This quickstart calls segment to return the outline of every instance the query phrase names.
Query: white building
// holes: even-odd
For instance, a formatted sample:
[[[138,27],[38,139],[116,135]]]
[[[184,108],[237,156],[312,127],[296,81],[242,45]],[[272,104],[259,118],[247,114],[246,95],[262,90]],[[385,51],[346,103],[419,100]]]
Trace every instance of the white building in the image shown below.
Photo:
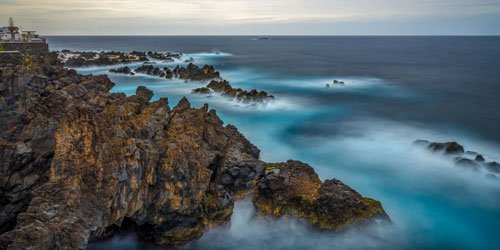
[[[8,27],[1,27],[0,30],[0,38],[2,42],[21,42],[23,39],[22,34],[20,28],[16,27],[12,27],[6,26]]]
[[[31,42],[35,43],[40,42],[44,42],[44,39],[39,37],[39,35],[34,31],[25,31],[23,32],[20,27],[15,26],[14,22],[12,18],[10,18],[9,21],[9,26],[1,27],[0,28],[0,42]]]

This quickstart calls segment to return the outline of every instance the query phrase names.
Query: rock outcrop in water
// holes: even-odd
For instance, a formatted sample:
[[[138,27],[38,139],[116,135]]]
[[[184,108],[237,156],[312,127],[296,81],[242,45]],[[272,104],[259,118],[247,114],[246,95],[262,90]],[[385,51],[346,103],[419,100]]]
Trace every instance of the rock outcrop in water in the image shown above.
[[[197,88],[192,90],[192,93],[199,94],[209,94],[213,91],[221,94],[226,97],[234,98],[239,101],[246,103],[257,102],[263,102],[273,100],[275,99],[273,95],[268,95],[268,93],[264,91],[258,91],[255,89],[248,91],[244,90],[240,88],[233,88],[230,83],[226,80],[217,81],[213,80],[205,87]]]
[[[442,153],[447,156],[451,156],[457,166],[464,167],[474,170],[484,169],[488,171],[496,174],[500,174],[500,164],[494,161],[490,162],[486,162],[484,156],[475,152],[471,151],[465,151],[463,146],[456,142],[446,142],[442,143],[438,142],[431,142],[427,140],[415,140],[414,145],[422,146],[433,152]],[[496,175],[490,173],[488,176],[496,177]]]
[[[123,66],[125,67],[121,67],[116,69],[110,69],[109,72],[112,73],[120,74],[135,75],[134,71],[133,73],[132,70],[127,66]]]
[[[139,73],[148,74],[146,75],[156,76],[162,78],[169,78],[169,79],[173,78],[173,74],[172,70],[171,70],[166,67],[165,67],[162,69],[152,66],[154,65],[145,64],[135,69],[135,72]]]
[[[219,78],[220,76],[219,72],[215,70],[213,66],[205,65],[202,69],[191,63],[186,67],[176,66],[172,71],[166,67],[163,69],[161,69],[152,65],[145,64],[136,69],[135,68],[135,72],[142,73],[163,78],[172,78],[174,77],[187,80],[198,81],[208,80],[210,79]]]
[[[363,197],[358,193],[340,181],[335,179],[322,182],[314,171],[312,167],[301,162],[291,160],[285,163],[265,164],[266,172],[258,179],[257,190],[253,198],[254,204],[262,214],[276,217],[291,216],[296,216],[305,220],[320,229],[325,230],[342,230],[351,225],[367,222],[367,219],[374,218],[389,219],[379,202],[369,198]]]
[[[149,60],[144,52],[134,51],[129,53],[112,51],[110,52],[98,52],[86,51],[82,52],[74,51],[64,50],[58,53],[59,60],[64,63],[68,67],[77,67],[100,66],[104,66],[120,64],[138,62],[148,61]]]
[[[217,78],[220,78],[220,72],[216,71],[214,67],[210,65],[205,65],[201,68],[196,65],[192,63],[189,63],[186,67],[180,66],[176,66],[173,71],[174,75],[179,78],[182,79],[194,81],[200,81],[209,80]]]
[[[172,62],[176,60],[174,59],[181,59],[183,55],[181,53],[163,52],[164,53],[158,52],[148,51],[147,54],[148,57],[153,59],[166,61],[167,62]]]
[[[81,249],[90,241],[110,236],[123,225],[134,225],[135,230],[142,239],[165,245],[178,245],[199,238],[205,229],[228,222],[236,199],[255,191],[258,184],[257,197],[262,197],[256,204],[260,209],[268,197],[285,197],[285,204],[294,204],[292,197],[300,197],[302,190],[317,198],[309,203],[316,209],[317,221],[302,217],[325,229],[335,229],[373,217],[375,206],[379,214],[383,212],[377,202],[369,203],[353,190],[337,181],[319,182],[311,167],[306,168],[297,163],[288,163],[277,176],[279,185],[296,189],[290,190],[275,188],[259,156],[259,150],[241,135],[233,125],[224,126],[214,110],[209,111],[207,105],[197,109],[191,107],[187,99],[183,99],[171,110],[165,97],[150,103],[153,93],[145,87],[138,87],[135,94],[128,97],[121,93],[108,93],[114,84],[105,76],[83,76],[58,64],[54,53],[40,58],[33,58],[15,67],[0,67],[0,156],[0,249]],[[294,210],[283,210],[280,215],[295,215]],[[314,183],[298,189],[300,183]],[[282,203],[272,203],[285,207]]]

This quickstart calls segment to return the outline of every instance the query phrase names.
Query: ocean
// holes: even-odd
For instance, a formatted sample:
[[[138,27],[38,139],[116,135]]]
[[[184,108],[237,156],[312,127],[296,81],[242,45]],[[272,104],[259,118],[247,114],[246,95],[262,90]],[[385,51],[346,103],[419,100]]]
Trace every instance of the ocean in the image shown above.
[[[338,178],[365,196],[380,200],[394,223],[390,225],[376,225],[339,234],[316,232],[295,220],[271,221],[252,218],[253,209],[249,201],[238,202],[230,225],[210,230],[199,240],[179,249],[500,249],[498,230],[500,223],[500,174],[495,178],[487,178],[484,171],[473,171],[455,166],[452,160],[412,145],[417,138],[435,141],[457,141],[468,150],[479,152],[489,161],[500,161],[500,37],[378,37],[350,36],[330,37],[272,36],[268,41],[249,36],[62,36],[47,38],[51,50],[176,51],[194,58],[197,65],[212,64],[235,87],[263,90],[275,96],[276,102],[256,105],[243,104],[223,97],[190,94],[191,90],[205,84],[162,79],[144,75],[133,76],[109,74],[108,70],[117,66],[76,68],[82,74],[107,74],[116,85],[111,91],[133,95],[137,86],[143,85],[155,91],[154,99],[167,96],[172,107],[185,95],[196,108],[208,103],[226,124],[232,124],[262,151],[261,158],[272,163],[294,159],[306,162],[315,168],[321,179]],[[160,249],[129,235],[120,235],[107,241],[90,244],[89,249]],[[182,62],[167,63],[159,62],[158,66],[173,66]],[[343,86],[331,85],[333,79],[345,82]]]

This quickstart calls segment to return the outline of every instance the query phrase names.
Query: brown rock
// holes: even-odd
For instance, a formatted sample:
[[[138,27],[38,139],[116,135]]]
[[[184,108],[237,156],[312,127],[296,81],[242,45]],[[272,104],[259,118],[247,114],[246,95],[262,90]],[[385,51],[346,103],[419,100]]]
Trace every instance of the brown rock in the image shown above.
[[[312,168],[308,165],[301,162],[291,160],[285,163],[281,163],[265,164],[266,172],[258,181],[258,188],[253,199],[254,203],[261,214],[277,217],[282,217],[295,216],[308,222],[320,229],[338,231],[350,226],[368,221],[373,218],[389,219],[379,202],[362,196],[352,189],[338,180],[327,180],[323,184]]]
[[[265,173],[264,163],[259,160],[259,150],[241,135],[233,125],[224,126],[214,110],[209,111],[206,104],[201,109],[192,108],[187,99],[183,97],[175,108],[170,109],[166,97],[150,103],[153,92],[144,87],[138,87],[134,96],[127,97],[122,93],[108,93],[114,84],[105,76],[82,76],[71,70],[65,70],[50,54],[32,60],[30,64],[0,69],[0,188],[0,249],[82,249],[89,241],[108,237],[121,228],[131,228],[146,240],[165,245],[179,245],[198,238],[208,228],[226,223],[230,218],[235,200],[254,191],[260,178],[255,203],[262,211],[281,216],[296,214],[325,229],[337,229],[377,216],[386,216],[379,203],[364,197],[337,181],[322,183],[308,165],[291,161],[280,165],[280,174]]]

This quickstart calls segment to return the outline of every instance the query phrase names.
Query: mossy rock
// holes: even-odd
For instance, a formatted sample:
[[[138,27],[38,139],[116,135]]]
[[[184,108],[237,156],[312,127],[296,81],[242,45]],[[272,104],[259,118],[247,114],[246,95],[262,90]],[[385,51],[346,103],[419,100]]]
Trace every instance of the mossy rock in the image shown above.
[[[280,169],[286,165],[286,163],[268,163],[264,165],[266,171],[270,171],[278,169]]]

